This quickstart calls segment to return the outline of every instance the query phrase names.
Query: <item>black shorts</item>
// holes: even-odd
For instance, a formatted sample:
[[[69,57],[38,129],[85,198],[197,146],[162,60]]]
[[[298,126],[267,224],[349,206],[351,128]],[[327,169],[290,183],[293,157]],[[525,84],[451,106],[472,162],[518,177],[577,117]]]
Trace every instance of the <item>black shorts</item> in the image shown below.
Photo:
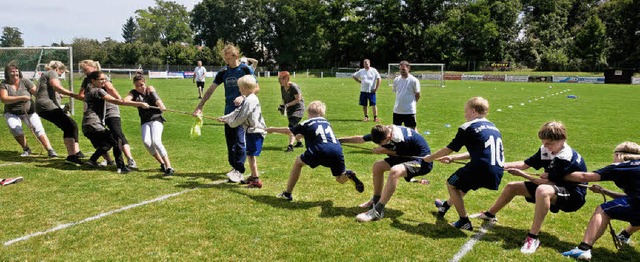
[[[401,114],[393,113],[393,125],[401,126],[403,122],[405,127],[414,128],[417,126],[415,114]]]
[[[404,157],[388,157],[383,160],[392,167],[401,163],[405,168],[407,172],[407,176],[403,178],[408,182],[414,177],[428,174],[433,168],[433,162],[426,162],[421,159]]]
[[[300,155],[301,161],[313,168],[315,168],[320,165],[330,168],[332,173],[334,177],[342,175],[346,169],[343,155],[341,154],[329,155],[331,156],[315,154],[308,150]]]
[[[196,81],[196,84],[197,88],[204,88],[204,86],[205,82],[202,82]]]
[[[564,212],[573,212],[579,210],[585,203],[585,197],[579,193],[560,186],[553,185],[557,199],[555,204],[551,204],[550,209],[551,213],[558,213],[560,210]],[[532,182],[526,181],[528,182],[524,182],[526,188],[528,192],[533,198],[525,198],[527,202],[535,203],[535,199],[536,191],[538,185]]]
[[[288,127],[291,128],[292,128],[298,125],[300,122],[302,118],[301,117],[291,116],[289,117],[288,118]]]
[[[447,179],[447,183],[453,186],[457,189],[465,193],[471,190],[476,190],[480,188],[486,188],[492,190],[498,190],[499,185],[502,177],[502,173],[498,174],[493,174],[489,171],[476,169],[465,166],[459,169]]]

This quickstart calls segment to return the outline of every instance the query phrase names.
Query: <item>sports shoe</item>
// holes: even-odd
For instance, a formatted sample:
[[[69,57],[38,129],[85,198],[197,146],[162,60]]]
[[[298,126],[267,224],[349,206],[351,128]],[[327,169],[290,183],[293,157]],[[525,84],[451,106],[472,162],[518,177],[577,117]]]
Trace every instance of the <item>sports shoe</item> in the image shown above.
[[[298,148],[303,147],[303,143],[299,141],[295,144],[295,146],[293,147]]]
[[[380,219],[384,217],[384,211],[380,212],[374,209],[376,208],[371,208],[369,211],[362,213],[356,216],[356,220],[360,222],[366,222],[375,221]]]
[[[85,162],[85,165],[93,168],[96,168],[101,166],[100,164],[93,160],[89,159],[89,160]]]
[[[363,203],[358,206],[361,208],[367,208],[369,209],[373,207],[374,205],[373,199],[369,199],[368,201]]]
[[[434,203],[437,209],[438,213],[440,217],[444,217],[447,212],[451,206],[447,207],[444,206],[444,204],[445,202],[439,199],[436,199]]]
[[[364,184],[357,178],[356,173],[350,170],[346,170],[345,173],[346,177],[355,185],[355,189],[360,193],[362,193],[364,190]]]
[[[23,179],[23,177],[16,177],[14,178],[0,179],[0,185],[3,185],[1,186],[12,184],[21,182]]]
[[[116,172],[119,174],[126,174],[132,171],[130,170],[132,169],[127,168],[129,167],[123,166],[118,168],[117,168]]]
[[[369,118],[367,117],[363,117],[365,118],[361,121],[366,122],[370,121],[369,120]]]
[[[256,179],[252,180],[251,180],[248,185],[247,188],[262,188],[263,185],[261,181],[262,180]]]
[[[283,152],[293,152],[294,148],[293,150],[293,145],[288,145],[286,150]]]
[[[381,122],[381,119],[376,117],[375,119],[374,117],[374,122],[379,122],[377,123]]]
[[[79,166],[83,165],[83,163],[81,159],[76,155],[69,155],[71,156],[67,156],[65,160],[65,163],[74,165],[79,167]]]
[[[23,153],[19,156],[24,157],[31,155],[32,154],[32,150],[31,152],[30,148],[26,147],[28,148],[23,149]]]
[[[580,260],[590,260],[592,257],[591,250],[582,250],[577,247],[576,247],[570,251],[564,252],[561,254],[566,257],[571,257]]]
[[[531,254],[535,252],[539,246],[540,245],[540,241],[539,239],[535,239],[528,236],[527,236],[522,247],[521,247],[520,251],[525,254]]]
[[[173,168],[167,168],[164,173],[164,176],[170,176],[174,175],[175,171]]]
[[[228,181],[234,183],[238,183],[243,180],[243,174],[238,171],[234,169],[230,171],[225,175],[228,177]]]
[[[616,237],[620,242],[621,243],[626,245],[630,245],[631,243],[631,238],[628,238],[624,236],[621,234],[622,232],[618,234],[617,233]]]
[[[165,172],[166,168],[165,164],[161,164],[160,167],[160,171]]]
[[[289,201],[292,201],[293,199],[291,193],[283,192],[279,194],[275,197]]]
[[[253,180],[257,178],[258,177],[250,176],[248,177],[244,180],[240,181],[240,184],[247,184],[247,185],[251,183]]]
[[[76,154],[77,157],[80,158],[85,158],[86,157],[85,154],[84,154],[80,151],[79,150]]]
[[[481,219],[486,222],[495,223],[498,221],[496,217],[490,218],[492,217],[489,217],[484,213],[488,211],[483,211],[481,212],[476,214],[470,215],[470,218],[477,218]]]
[[[136,169],[138,168],[136,163],[134,159],[133,158],[129,158],[128,161],[127,166],[131,169]]]
[[[54,149],[49,149],[48,152],[48,157],[53,158],[59,157],[58,156],[58,155]]]
[[[473,227],[471,221],[464,222],[460,222],[462,221],[460,220],[457,221],[450,224],[450,225],[456,228],[461,229],[472,231],[473,231]]]

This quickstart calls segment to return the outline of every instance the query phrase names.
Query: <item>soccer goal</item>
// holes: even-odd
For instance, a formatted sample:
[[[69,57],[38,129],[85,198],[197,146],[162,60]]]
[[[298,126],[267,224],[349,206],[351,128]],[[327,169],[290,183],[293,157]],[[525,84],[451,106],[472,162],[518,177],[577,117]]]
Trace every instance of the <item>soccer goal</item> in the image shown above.
[[[421,86],[428,86],[445,87],[444,68],[444,64],[440,63],[410,63],[410,74],[411,74],[420,80]],[[393,86],[393,79],[400,75],[399,68],[399,63],[389,63],[388,66],[387,76],[386,76],[389,86]]]
[[[336,79],[337,78],[351,78],[355,72],[356,72],[360,69],[356,67],[338,67],[335,72]]]
[[[74,68],[72,47],[0,47],[0,65],[3,69],[0,73],[0,78],[4,80],[4,67],[10,63],[17,65],[20,69],[24,78],[30,79],[37,85],[39,78],[45,70],[44,68],[50,61],[55,60],[63,62],[67,67],[69,71],[63,74],[60,78],[62,85],[74,93],[73,80],[73,66]],[[69,112],[74,116],[74,98],[68,97]],[[60,104],[66,104],[64,102]]]

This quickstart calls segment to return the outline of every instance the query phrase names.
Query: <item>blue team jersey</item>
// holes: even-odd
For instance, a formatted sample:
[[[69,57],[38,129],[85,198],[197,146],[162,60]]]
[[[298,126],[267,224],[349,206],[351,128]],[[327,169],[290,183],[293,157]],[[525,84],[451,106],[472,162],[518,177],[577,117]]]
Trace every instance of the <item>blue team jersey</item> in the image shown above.
[[[464,146],[467,150],[470,156],[470,162],[465,166],[474,170],[493,174],[501,178],[504,171],[504,153],[501,133],[494,124],[485,118],[481,118],[467,122],[460,126],[455,137],[447,147],[453,151],[457,152]]]
[[[305,144],[307,150],[314,154],[317,154],[321,156],[335,156],[342,155],[342,148],[339,142],[336,138],[329,122],[325,119],[321,117],[315,117],[302,122],[298,125],[291,128],[290,129],[294,135],[300,134],[304,136]]]
[[[224,114],[228,114],[234,111],[236,107],[233,102],[238,96],[241,96],[237,82],[238,79],[246,75],[254,75],[253,69],[251,67],[241,63],[238,67],[232,68],[228,66],[223,67],[216,75],[213,83],[219,85],[224,83],[225,93],[225,109]]]
[[[586,195],[586,188],[578,186],[578,184],[587,184],[585,183],[578,183],[566,181],[564,180],[564,176],[576,171],[585,172],[587,171],[586,164],[584,160],[579,153],[578,153],[565,143],[563,149],[556,154],[554,154],[542,146],[539,149],[536,154],[525,160],[525,164],[536,169],[544,168],[544,172],[549,174],[548,179],[552,182],[559,186],[565,187],[569,190],[574,190],[580,193],[584,196]]]
[[[418,133],[413,129],[401,126],[392,125],[392,135],[390,143],[382,146],[389,149],[395,151],[398,156],[417,157],[423,157],[431,154],[430,148],[428,144],[424,138]],[[364,139],[367,141],[367,138]]]
[[[637,210],[640,210],[640,160],[633,161],[629,161],[610,165],[594,172],[600,174],[602,181],[613,181],[618,187],[624,191],[627,196],[632,207]]]

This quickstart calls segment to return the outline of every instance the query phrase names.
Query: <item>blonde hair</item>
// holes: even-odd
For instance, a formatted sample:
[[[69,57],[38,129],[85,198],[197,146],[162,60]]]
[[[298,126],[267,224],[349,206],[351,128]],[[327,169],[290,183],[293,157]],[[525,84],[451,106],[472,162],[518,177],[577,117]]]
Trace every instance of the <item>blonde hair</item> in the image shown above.
[[[614,150],[614,154],[620,154],[621,158],[625,161],[630,160],[640,160],[640,145],[634,142],[626,141],[617,145]]]
[[[487,115],[489,111],[489,103],[485,98],[481,97],[473,97],[466,102],[466,106],[470,109],[472,109],[481,115]]]
[[[255,90],[257,83],[257,82],[254,76],[250,75],[246,75],[242,77],[237,81],[237,82],[240,88],[244,88],[249,90],[251,91]]]
[[[562,122],[556,121],[551,121],[546,123],[539,129],[538,136],[540,140],[545,139],[557,141],[560,140],[566,140],[567,138],[567,133],[565,128]]]
[[[90,60],[83,60],[79,62],[78,65],[80,69],[84,69],[87,66],[92,67],[96,69],[96,71],[101,71],[101,67],[99,62],[98,61]]]
[[[229,53],[234,54],[236,58],[239,57],[239,48],[232,44],[226,44],[223,49],[223,51],[222,49],[223,55]]]
[[[310,102],[310,103],[307,110],[309,117],[324,117],[326,112],[326,105],[322,102],[317,100]]]
[[[67,69],[65,65],[60,61],[55,60],[51,60],[47,66],[45,66],[46,71],[47,70],[60,70],[67,71]]]

